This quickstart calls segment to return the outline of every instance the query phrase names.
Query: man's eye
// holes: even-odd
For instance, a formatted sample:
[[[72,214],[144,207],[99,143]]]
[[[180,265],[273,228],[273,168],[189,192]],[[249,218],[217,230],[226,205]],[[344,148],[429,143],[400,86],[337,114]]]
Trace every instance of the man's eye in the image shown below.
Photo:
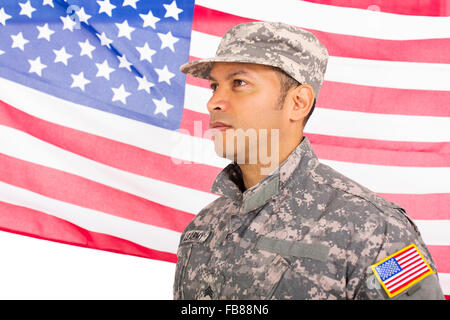
[[[237,79],[233,81],[234,85],[237,86],[241,86],[247,84],[246,81],[238,79]]]
[[[211,83],[210,86],[212,90],[212,91],[216,91],[216,90],[218,86],[217,84],[213,83]]]

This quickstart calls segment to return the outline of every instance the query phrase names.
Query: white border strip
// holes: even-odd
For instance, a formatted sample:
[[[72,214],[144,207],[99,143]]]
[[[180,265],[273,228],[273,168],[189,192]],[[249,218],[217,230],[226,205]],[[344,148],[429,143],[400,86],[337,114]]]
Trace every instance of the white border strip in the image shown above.
[[[250,0],[243,1],[239,0],[196,0],[196,4],[201,6],[239,16],[257,20],[272,21],[278,21],[304,28],[334,33],[373,38],[395,40],[404,40],[438,38],[450,38],[450,17],[437,17],[402,15],[383,12],[383,7],[376,11],[317,4],[296,0],[284,0],[272,1]]]

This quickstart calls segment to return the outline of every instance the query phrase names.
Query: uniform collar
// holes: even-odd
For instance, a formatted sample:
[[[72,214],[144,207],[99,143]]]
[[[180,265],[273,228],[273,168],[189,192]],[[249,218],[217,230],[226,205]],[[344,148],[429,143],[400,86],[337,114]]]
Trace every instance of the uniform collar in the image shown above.
[[[237,202],[242,202],[241,209],[241,213],[247,213],[256,209],[264,205],[274,196],[278,195],[285,186],[294,176],[298,180],[318,164],[318,160],[316,155],[313,150],[307,137],[304,137],[301,143],[295,148],[284,162],[275,170],[254,186],[244,191],[244,185],[241,170],[237,163],[231,163],[220,172],[212,185],[211,192],[217,194],[226,196]]]

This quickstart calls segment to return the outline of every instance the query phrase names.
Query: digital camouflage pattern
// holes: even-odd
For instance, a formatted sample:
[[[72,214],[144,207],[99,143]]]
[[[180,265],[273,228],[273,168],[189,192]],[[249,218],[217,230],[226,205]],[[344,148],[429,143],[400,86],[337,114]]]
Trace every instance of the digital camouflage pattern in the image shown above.
[[[234,62],[253,63],[278,67],[302,84],[309,84],[314,90],[316,97],[318,97],[326,69],[328,58],[327,50],[312,33],[293,26],[277,22],[250,22],[236,25],[225,33],[221,41],[215,57],[191,62],[181,66],[180,70],[185,73],[200,78],[208,79],[214,62]]]
[[[412,243],[416,245],[432,269],[436,272],[435,264],[415,225],[398,205],[390,202],[318,161],[307,138],[302,141],[276,171],[245,192],[239,166],[233,163],[226,167],[217,177],[211,191],[222,195],[201,211],[188,226],[181,236],[174,286],[174,299],[389,299],[370,269],[371,265]],[[435,272],[392,299],[444,299],[443,294]]]

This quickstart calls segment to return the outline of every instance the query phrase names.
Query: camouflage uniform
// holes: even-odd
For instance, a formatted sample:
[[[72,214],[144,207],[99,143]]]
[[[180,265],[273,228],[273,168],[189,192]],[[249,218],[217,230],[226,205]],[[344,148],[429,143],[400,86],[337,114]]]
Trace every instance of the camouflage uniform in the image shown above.
[[[387,299],[387,295],[369,267],[413,242],[435,272],[435,265],[416,227],[401,207],[384,199],[329,167],[319,162],[310,145],[309,140],[305,137],[276,171],[245,191],[241,170],[236,163],[230,164],[216,178],[211,191],[223,195],[202,210],[183,232],[179,246],[174,288],[174,299]],[[194,76],[208,79],[214,62],[242,62],[268,65],[280,68],[299,82],[311,85],[317,97],[323,81],[328,59],[328,52],[312,33],[278,22],[253,22],[234,26],[224,35],[214,58],[189,62],[180,67],[181,71]],[[393,299],[444,299],[436,273],[427,276]]]
[[[416,245],[432,269],[436,271],[434,263],[416,227],[401,207],[382,198],[376,194],[325,165],[319,162],[306,136],[299,145],[272,175],[268,176],[253,187],[245,191],[239,166],[234,163],[227,166],[216,178],[211,191],[222,195],[199,213],[182,234],[178,254],[174,290],[174,299],[389,299],[374,276],[369,266],[412,243]],[[429,275],[394,299],[444,299],[436,273]]]

